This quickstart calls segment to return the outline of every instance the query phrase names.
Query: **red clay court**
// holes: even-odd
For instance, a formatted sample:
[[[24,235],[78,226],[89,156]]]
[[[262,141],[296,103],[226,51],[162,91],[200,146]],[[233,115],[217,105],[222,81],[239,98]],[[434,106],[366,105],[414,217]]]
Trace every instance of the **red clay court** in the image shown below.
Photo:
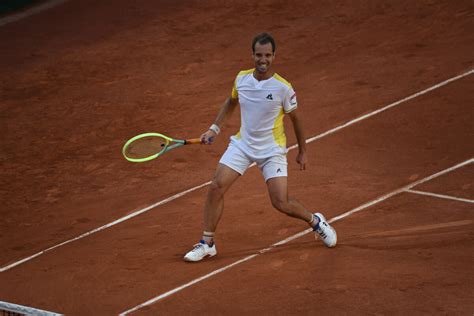
[[[474,311],[474,54],[474,6],[472,1],[245,1],[124,1],[71,0],[0,26],[0,124],[1,128],[0,309],[30,307],[24,310],[72,315],[172,315],[176,314],[347,315],[472,315]],[[150,163],[134,164],[123,159],[120,148],[127,139],[142,132],[159,132],[181,138],[198,137],[213,121],[239,70],[252,68],[250,39],[261,31],[269,31],[277,39],[276,71],[295,86],[308,140],[309,164],[306,171],[299,171],[293,148],[289,153],[289,193],[311,209],[323,211],[338,232],[338,247],[327,250],[302,223],[273,210],[258,168],[252,168],[227,192],[225,212],[217,234],[218,256],[198,264],[185,263],[181,258],[200,237],[203,204],[216,164],[241,122],[236,112],[213,146],[190,146],[171,152]],[[289,145],[296,144],[290,121],[285,122]]]

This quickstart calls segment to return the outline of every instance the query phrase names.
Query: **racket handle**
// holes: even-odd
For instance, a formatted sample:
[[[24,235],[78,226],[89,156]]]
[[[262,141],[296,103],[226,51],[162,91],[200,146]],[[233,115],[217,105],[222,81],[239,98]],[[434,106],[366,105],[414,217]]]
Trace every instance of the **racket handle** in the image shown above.
[[[195,139],[189,139],[185,140],[185,144],[201,144],[201,139],[197,138],[193,138]]]

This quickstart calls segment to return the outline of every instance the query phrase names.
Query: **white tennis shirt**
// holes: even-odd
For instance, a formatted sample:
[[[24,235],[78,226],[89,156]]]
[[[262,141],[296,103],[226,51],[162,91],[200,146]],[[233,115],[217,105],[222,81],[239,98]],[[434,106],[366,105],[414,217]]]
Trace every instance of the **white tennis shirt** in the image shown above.
[[[259,81],[253,76],[254,69],[242,71],[236,77],[232,91],[232,99],[239,99],[241,114],[241,125],[239,133],[231,137],[231,141],[248,155],[256,159],[266,158],[280,154],[286,154],[286,139],[283,122],[284,114],[292,111],[297,108],[297,104],[296,95],[290,83],[275,73],[270,79]]]

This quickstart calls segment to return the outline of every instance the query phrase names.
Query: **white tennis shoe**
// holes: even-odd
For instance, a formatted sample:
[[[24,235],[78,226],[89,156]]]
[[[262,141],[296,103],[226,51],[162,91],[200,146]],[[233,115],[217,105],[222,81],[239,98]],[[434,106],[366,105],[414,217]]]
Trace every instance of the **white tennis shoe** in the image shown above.
[[[193,246],[195,247],[185,255],[183,259],[186,261],[192,262],[196,262],[201,260],[207,257],[211,257],[216,255],[217,253],[215,243],[211,246],[210,246],[203,240],[199,240],[201,241],[197,244]]]
[[[314,230],[316,234],[315,235],[316,239],[320,238],[327,247],[335,247],[337,243],[337,235],[335,229],[329,225],[324,216],[320,213],[315,213],[314,215],[319,219],[319,223],[312,229]]]

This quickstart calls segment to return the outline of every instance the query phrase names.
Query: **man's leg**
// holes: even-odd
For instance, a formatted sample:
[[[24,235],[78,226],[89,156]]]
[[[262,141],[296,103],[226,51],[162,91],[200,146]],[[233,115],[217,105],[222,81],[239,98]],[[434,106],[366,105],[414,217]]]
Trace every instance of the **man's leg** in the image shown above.
[[[204,232],[214,233],[216,229],[223,212],[224,202],[224,195],[226,192],[237,179],[240,175],[240,174],[224,164],[219,164],[216,171],[214,178],[210,186],[204,208]]]
[[[278,210],[284,213],[289,216],[303,220],[310,224],[313,220],[313,214],[307,210],[299,201],[293,198],[288,197],[287,177],[276,177],[270,178],[267,182],[267,186],[271,201],[273,206]]]
[[[295,199],[288,197],[287,177],[275,177],[267,180],[267,186],[272,204],[275,208],[289,216],[301,219],[307,222],[313,229],[316,233],[317,238],[321,239],[327,247],[335,247],[337,242],[337,235],[335,230],[329,224],[321,213],[313,214],[304,208],[304,207],[300,202]]]
[[[224,202],[224,195],[227,191],[240,175],[240,174],[229,167],[220,163],[217,168],[214,178],[210,186],[204,208],[204,229],[202,238],[199,243],[195,245],[194,249],[190,251],[184,256],[184,260],[192,262],[200,261],[206,257],[211,257],[217,254],[216,248],[214,244],[214,234],[223,212]]]

